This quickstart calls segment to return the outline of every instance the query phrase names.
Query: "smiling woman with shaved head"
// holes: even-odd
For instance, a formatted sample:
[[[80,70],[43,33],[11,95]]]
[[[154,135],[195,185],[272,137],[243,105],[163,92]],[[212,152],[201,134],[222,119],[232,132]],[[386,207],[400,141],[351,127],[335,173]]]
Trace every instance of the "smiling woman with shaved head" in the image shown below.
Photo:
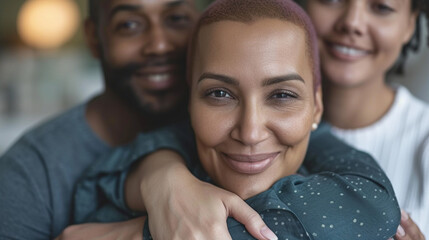
[[[198,23],[191,40],[188,58],[190,93],[189,107],[191,124],[194,132],[197,156],[193,152],[180,151],[192,173],[200,179],[214,184],[235,194],[261,215],[273,233],[266,232],[258,239],[386,239],[393,236],[399,223],[400,213],[389,181],[374,160],[367,154],[354,150],[330,135],[326,126],[315,132],[307,152],[311,132],[317,129],[323,110],[316,34],[308,17],[296,4],[288,0],[218,0],[205,11]],[[139,181],[144,174],[130,164],[143,155],[139,149],[146,144],[147,138],[141,137],[132,145],[116,151],[92,167],[86,178],[78,187],[75,206],[78,222],[103,221],[117,221],[124,217],[133,217],[136,213],[116,204],[120,202],[112,194],[108,194],[109,186],[114,188],[115,178],[122,178],[130,171],[128,182]],[[232,239],[253,239],[243,224],[229,218],[226,224]],[[160,130],[170,133],[170,141],[174,141],[180,134],[190,134],[185,123]],[[146,188],[159,188],[153,181],[152,184],[137,185],[137,189],[125,189],[128,206],[134,209],[131,195],[141,189],[150,195]],[[149,224],[144,227],[144,239],[151,239],[149,226],[153,228],[149,211]],[[178,198],[189,193],[181,189],[173,190]],[[151,208],[164,208],[164,206],[151,202]],[[105,197],[107,204],[95,201]],[[150,175],[160,174],[143,168]],[[189,214],[198,209],[190,205]],[[161,164],[165,160],[165,156],[158,159]],[[201,239],[207,236],[199,235],[194,239]],[[309,160],[303,163],[306,153]],[[180,220],[176,229],[180,230]],[[152,137],[160,136],[154,132]]]

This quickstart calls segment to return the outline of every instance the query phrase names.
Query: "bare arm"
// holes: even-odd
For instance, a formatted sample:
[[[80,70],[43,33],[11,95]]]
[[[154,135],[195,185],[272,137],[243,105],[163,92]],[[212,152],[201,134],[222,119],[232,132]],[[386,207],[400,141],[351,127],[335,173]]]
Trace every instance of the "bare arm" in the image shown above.
[[[112,223],[90,223],[75,225],[70,226],[65,229],[62,234],[58,236],[55,240],[77,240],[81,239],[90,240],[100,239],[107,240],[114,240],[127,239],[138,240],[143,239],[142,233],[143,227],[146,217],[140,217],[128,221]]]
[[[199,180],[190,173],[180,155],[172,151],[162,150],[146,157],[135,170],[127,176],[125,194],[126,202],[131,209],[140,211],[147,210],[149,217],[149,226],[154,239],[173,239],[177,238],[184,239],[231,239],[227,228],[226,220],[229,215],[238,221],[244,224],[249,232],[257,239],[278,239],[266,226],[259,215],[240,198],[234,194]]]

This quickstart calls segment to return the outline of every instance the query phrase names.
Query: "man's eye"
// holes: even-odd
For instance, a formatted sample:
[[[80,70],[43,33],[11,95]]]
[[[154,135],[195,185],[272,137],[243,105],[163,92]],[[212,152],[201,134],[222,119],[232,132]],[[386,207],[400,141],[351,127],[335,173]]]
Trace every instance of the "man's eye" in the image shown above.
[[[189,15],[183,14],[174,14],[167,16],[166,20],[169,25],[177,27],[185,27],[189,26],[191,22],[191,18]]]
[[[327,4],[336,4],[342,2],[342,0],[318,0],[322,3]]]
[[[142,24],[140,22],[134,21],[125,21],[120,23],[119,23],[116,28],[117,31],[123,32],[125,33],[130,32],[134,32],[140,30],[142,28]]]
[[[169,20],[172,22],[182,22],[189,21],[189,19],[190,19],[188,15],[184,15],[176,14],[177,15],[173,15],[169,16]]]

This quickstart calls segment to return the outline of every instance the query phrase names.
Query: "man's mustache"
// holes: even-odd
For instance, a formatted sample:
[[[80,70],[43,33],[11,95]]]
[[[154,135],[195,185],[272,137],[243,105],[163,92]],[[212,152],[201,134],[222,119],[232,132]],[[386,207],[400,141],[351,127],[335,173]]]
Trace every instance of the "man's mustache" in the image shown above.
[[[155,67],[159,67],[171,65],[183,65],[183,69],[185,69],[184,65],[186,61],[183,59],[168,57],[154,57],[150,58],[146,58],[143,62],[132,62],[122,67],[114,69],[112,73],[116,76],[129,77],[136,73],[136,72],[146,68]]]
[[[154,67],[161,66],[170,65],[183,64],[184,60],[183,58],[180,58],[176,56],[175,57],[171,56],[166,56],[158,57],[160,56],[156,57],[151,57],[147,58],[141,63],[137,63],[138,67],[141,68],[151,67],[156,66]]]

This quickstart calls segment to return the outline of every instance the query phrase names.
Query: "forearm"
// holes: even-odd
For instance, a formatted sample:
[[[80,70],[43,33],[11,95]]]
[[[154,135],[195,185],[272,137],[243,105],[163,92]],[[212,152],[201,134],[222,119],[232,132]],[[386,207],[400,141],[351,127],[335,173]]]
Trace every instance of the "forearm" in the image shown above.
[[[139,162],[133,170],[129,173],[125,182],[125,198],[127,206],[131,209],[137,211],[146,211],[146,208],[143,197],[156,191],[159,190],[159,184],[160,182],[164,183],[163,187],[167,187],[176,179],[182,179],[181,176],[192,176],[185,163],[185,162],[179,154],[175,152],[167,150],[160,150],[146,157]]]
[[[168,150],[162,150],[146,157],[141,161],[134,171],[129,173],[126,183],[125,195],[128,207],[137,210],[148,211],[150,230],[154,239],[171,239],[173,235],[182,239],[200,239],[203,235],[209,239],[231,239],[226,226],[227,215],[232,216],[245,225],[249,233],[258,239],[273,239],[274,234],[266,226],[258,214],[236,195],[201,181],[192,175],[179,154]]]
[[[82,238],[83,235],[85,239],[103,239],[107,240],[130,239],[143,239],[143,227],[145,223],[146,217],[141,217],[126,221],[122,222],[106,223],[89,223],[76,225],[72,225],[66,228],[55,240],[83,239]]]

